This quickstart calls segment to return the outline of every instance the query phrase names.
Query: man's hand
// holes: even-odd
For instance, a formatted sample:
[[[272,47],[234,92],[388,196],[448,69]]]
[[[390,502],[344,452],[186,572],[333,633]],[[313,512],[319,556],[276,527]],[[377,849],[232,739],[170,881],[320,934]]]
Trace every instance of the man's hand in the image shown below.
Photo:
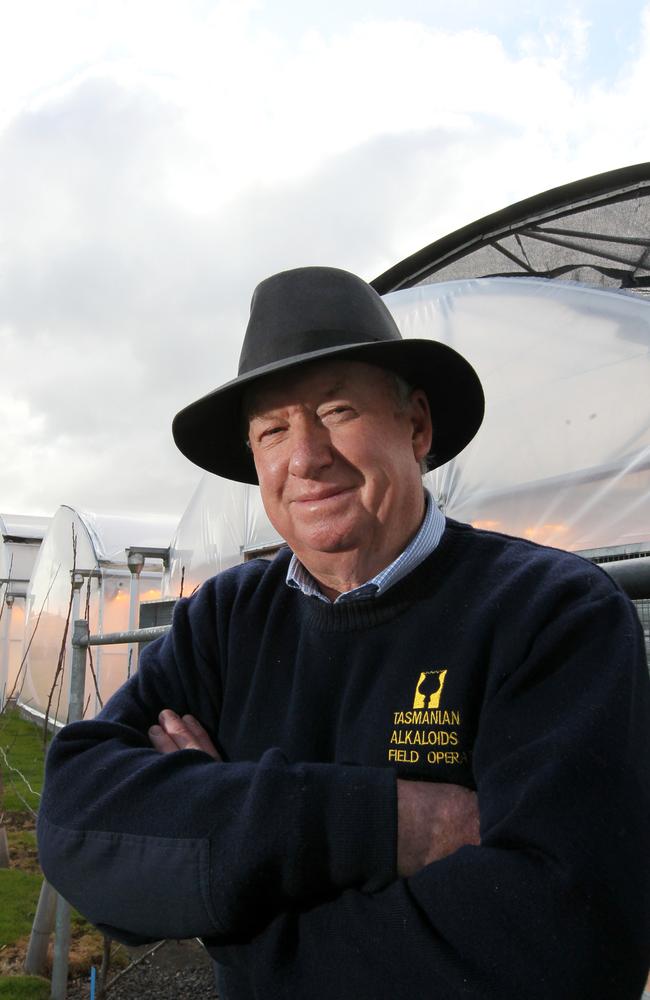
[[[454,852],[463,845],[480,845],[478,804],[476,793],[459,785],[397,779],[398,815],[398,845],[397,862],[398,874],[403,877],[411,875],[425,866]]]
[[[191,715],[179,716],[170,709],[164,709],[159,716],[159,724],[150,728],[148,734],[153,747],[161,753],[169,753],[184,749],[192,749],[201,750],[207,753],[217,761],[221,762],[222,760],[209,735],[200,723]]]

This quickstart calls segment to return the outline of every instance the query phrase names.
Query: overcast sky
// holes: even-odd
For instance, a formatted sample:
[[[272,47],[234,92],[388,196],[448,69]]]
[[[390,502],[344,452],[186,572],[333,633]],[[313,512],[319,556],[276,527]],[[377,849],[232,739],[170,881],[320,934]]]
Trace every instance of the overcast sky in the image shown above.
[[[594,173],[650,159],[650,2],[621,1],[431,0],[127,0],[0,0],[0,496],[1,512],[52,514],[62,503],[100,513],[181,515],[201,474],[174,450],[169,424],[177,409],[234,376],[252,289],[266,275],[294,265],[327,264],[349,268],[369,279],[442,235],[519,199]]]

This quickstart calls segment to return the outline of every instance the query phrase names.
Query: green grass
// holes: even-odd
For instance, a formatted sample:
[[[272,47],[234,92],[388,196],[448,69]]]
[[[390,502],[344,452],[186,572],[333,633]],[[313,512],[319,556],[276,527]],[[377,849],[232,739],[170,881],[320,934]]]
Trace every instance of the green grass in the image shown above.
[[[15,943],[19,938],[29,935],[40,891],[42,880],[42,874],[24,872],[17,869],[0,869],[0,946]]]
[[[48,1000],[50,993],[50,984],[48,980],[33,976],[0,976],[0,1000]]]
[[[29,783],[34,791],[33,794],[22,779],[6,765],[3,755],[0,753],[0,772],[2,776],[3,792],[0,808],[0,815],[4,812],[24,812],[37,809],[43,780],[44,754],[42,733],[34,724],[21,718],[17,710],[6,711],[0,715],[0,746],[6,755],[9,764],[20,772]]]
[[[22,830],[9,830],[7,835],[9,844],[10,852],[13,848],[15,850],[31,848],[36,848],[36,835],[34,831],[30,829]]]

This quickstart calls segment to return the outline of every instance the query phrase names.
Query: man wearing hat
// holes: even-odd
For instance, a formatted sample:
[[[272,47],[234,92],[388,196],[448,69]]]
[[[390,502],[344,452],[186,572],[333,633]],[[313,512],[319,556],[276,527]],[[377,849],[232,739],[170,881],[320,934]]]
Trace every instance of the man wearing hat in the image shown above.
[[[379,296],[356,276],[332,268],[302,268],[273,276],[257,286],[236,379],[180,412],[174,422],[174,440],[191,461],[221,476],[259,485],[268,517],[288,544],[271,563],[258,560],[225,571],[177,604],[172,631],[143,651],[139,671],[94,719],[66,727],[52,744],[39,821],[40,859],[48,879],[89,918],[125,941],[201,936],[216,960],[222,1000],[293,998],[492,998],[500,1000],[639,1000],[650,956],[650,893],[646,871],[650,799],[647,781],[649,690],[642,638],[635,610],[604,572],[577,557],[445,519],[422,487],[421,473],[451,459],[473,438],[483,418],[483,394],[470,364],[444,344],[403,339]]]

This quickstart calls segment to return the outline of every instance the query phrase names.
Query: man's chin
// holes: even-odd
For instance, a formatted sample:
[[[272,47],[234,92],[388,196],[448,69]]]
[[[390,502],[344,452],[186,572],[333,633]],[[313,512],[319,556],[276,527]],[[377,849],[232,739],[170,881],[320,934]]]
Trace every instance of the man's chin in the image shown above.
[[[343,555],[350,554],[358,549],[358,540],[349,533],[336,533],[322,531],[305,534],[295,540],[295,544],[288,543],[300,560],[306,565],[310,557]]]

